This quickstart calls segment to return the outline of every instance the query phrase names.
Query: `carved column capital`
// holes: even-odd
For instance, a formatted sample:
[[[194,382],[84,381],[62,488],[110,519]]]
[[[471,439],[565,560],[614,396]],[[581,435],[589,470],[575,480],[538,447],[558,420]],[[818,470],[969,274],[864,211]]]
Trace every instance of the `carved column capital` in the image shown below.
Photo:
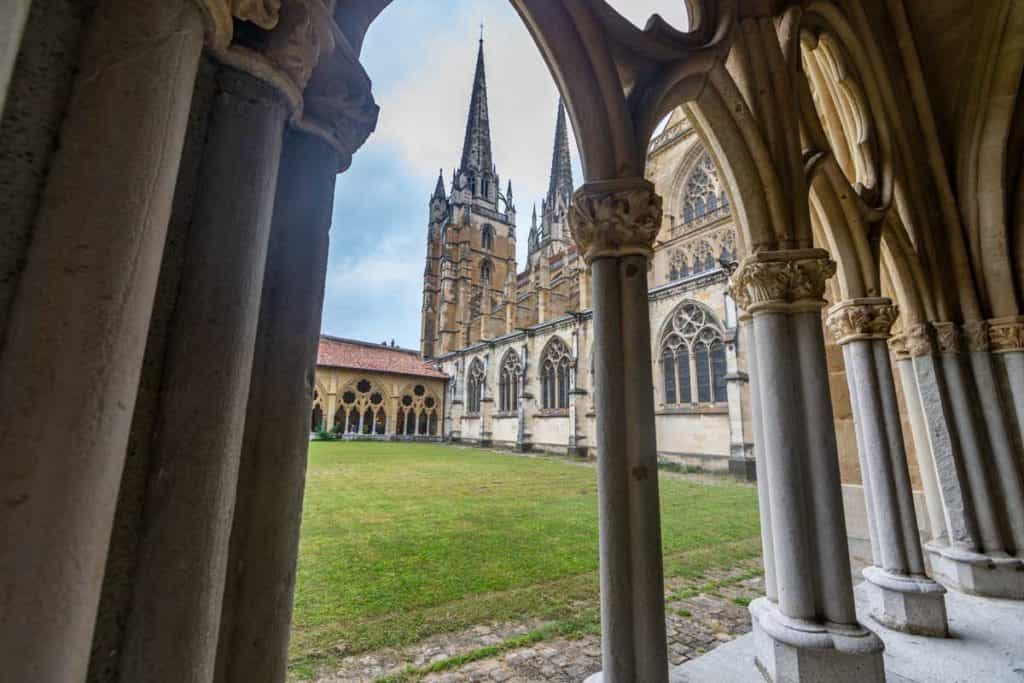
[[[730,278],[729,292],[732,297],[742,309],[751,314],[762,312],[784,312],[791,313],[809,310],[818,310],[826,304],[823,297],[827,280],[836,273],[836,265],[826,251],[818,249],[774,251],[759,252],[744,258]]]
[[[931,355],[934,349],[933,337],[931,329],[927,324],[915,324],[907,327],[905,332],[902,336],[904,346],[908,355],[912,357],[919,357]]]
[[[990,352],[989,325],[987,321],[974,321],[963,324],[963,339],[969,352]]]
[[[898,316],[898,308],[888,298],[862,298],[848,300],[838,304],[831,309],[825,323],[839,346],[853,341],[877,339],[885,340],[890,337],[892,327]]]
[[[940,354],[958,354],[962,351],[961,334],[956,323],[950,322],[933,322],[932,326],[935,332],[935,340],[937,349]]]
[[[1014,316],[1010,317],[993,319],[987,321],[990,350],[995,353],[1024,352],[1024,316]]]
[[[278,24],[281,0],[195,0],[206,16],[208,44],[215,50],[226,49],[233,41],[235,19],[252,23],[265,30],[272,30]]]
[[[894,335],[888,339],[888,345],[893,356],[896,361],[911,359],[911,356],[907,344],[907,337],[904,335]]]
[[[643,179],[623,179],[588,183],[574,193],[569,213],[570,228],[578,249],[587,264],[598,258],[638,254],[649,256],[653,253],[653,244],[662,224],[662,199],[654,190],[653,184]]]

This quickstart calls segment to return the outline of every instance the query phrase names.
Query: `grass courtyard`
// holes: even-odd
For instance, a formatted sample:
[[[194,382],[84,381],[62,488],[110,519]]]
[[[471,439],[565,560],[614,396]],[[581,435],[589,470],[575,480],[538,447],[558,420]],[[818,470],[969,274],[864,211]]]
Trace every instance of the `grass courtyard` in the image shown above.
[[[316,442],[311,444],[298,570],[291,652],[291,675],[296,680],[307,679],[346,656],[380,648],[408,645],[434,634],[490,622],[534,618],[550,620],[557,635],[592,632],[598,628],[598,549],[596,476],[593,468],[555,457],[527,458],[479,450],[427,444]],[[662,519],[666,577],[699,576],[707,569],[725,567],[760,553],[756,489],[723,481],[709,484],[674,476],[662,476]]]

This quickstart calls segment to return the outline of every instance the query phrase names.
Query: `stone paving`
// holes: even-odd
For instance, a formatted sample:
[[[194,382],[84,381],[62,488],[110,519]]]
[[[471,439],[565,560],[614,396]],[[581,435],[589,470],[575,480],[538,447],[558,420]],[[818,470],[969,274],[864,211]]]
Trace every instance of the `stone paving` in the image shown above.
[[[318,683],[351,683],[376,680],[391,676],[403,681],[421,680],[436,683],[577,682],[600,670],[600,637],[591,635],[576,639],[558,638],[503,652],[497,656],[473,662],[441,672],[424,674],[423,670],[433,664],[503,643],[509,639],[529,633],[550,624],[539,620],[523,622],[481,625],[461,632],[437,635],[408,647],[375,651],[346,658],[332,675],[319,679]],[[745,578],[760,567],[760,560],[745,562],[731,569],[707,571],[700,579],[672,579],[667,584],[666,622],[670,663],[676,666],[750,631],[750,617],[745,605],[753,598],[764,593],[762,576]],[[412,668],[420,672],[398,676]]]

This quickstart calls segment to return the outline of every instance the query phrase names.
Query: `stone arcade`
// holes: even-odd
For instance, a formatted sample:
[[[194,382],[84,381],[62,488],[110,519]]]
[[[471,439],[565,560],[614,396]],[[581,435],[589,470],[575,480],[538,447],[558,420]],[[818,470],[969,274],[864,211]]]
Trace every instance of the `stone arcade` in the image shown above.
[[[746,646],[771,681],[837,681],[935,680],[934,672],[1007,661],[1022,638],[1024,523],[1021,430],[1024,419],[1024,102],[1024,4],[1011,0],[686,0],[693,26],[685,33],[655,18],[641,31],[600,0],[511,0],[550,66],[581,148],[585,184],[547,211],[565,212],[573,246],[587,270],[580,309],[592,308],[593,434],[599,485],[603,679],[612,683],[667,681],[648,267],[664,222],[663,200],[645,174],[651,140],[660,121],[683,105],[719,173],[731,206],[739,265],[728,283],[749,357],[751,422],[758,483],[767,596],[750,605],[756,633]],[[0,5],[0,230],[0,516],[0,663],[5,679],[37,683],[285,681],[287,647],[334,178],[374,129],[377,111],[359,55],[363,35],[390,0],[10,0]],[[862,587],[873,599],[873,619],[857,611],[847,546],[829,359],[823,316],[844,360],[873,558]],[[921,539],[909,482],[905,428],[917,454],[930,532]],[[722,649],[708,680],[755,680],[754,661]],[[478,176],[455,177],[462,205],[496,197],[484,165]],[[568,341],[554,353],[545,395],[561,401]],[[445,353],[476,340],[446,318],[434,334],[456,335]],[[534,294],[557,314],[562,291],[544,280]],[[974,628],[962,639],[944,639],[947,609],[953,628]],[[525,391],[512,362],[505,396]],[[483,138],[472,143],[463,171],[477,165]],[[494,325],[496,309],[483,299],[484,325]],[[486,388],[486,366],[468,376]],[[1015,676],[1009,664],[989,679]],[[999,618],[1007,633],[983,628]]]

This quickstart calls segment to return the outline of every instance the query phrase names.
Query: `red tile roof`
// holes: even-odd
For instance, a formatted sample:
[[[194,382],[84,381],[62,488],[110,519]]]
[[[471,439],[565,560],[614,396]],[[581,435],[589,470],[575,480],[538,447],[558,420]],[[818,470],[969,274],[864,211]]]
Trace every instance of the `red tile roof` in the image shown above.
[[[344,368],[440,379],[447,379],[447,375],[435,369],[421,359],[416,351],[370,343],[321,335],[318,353],[318,366]]]

